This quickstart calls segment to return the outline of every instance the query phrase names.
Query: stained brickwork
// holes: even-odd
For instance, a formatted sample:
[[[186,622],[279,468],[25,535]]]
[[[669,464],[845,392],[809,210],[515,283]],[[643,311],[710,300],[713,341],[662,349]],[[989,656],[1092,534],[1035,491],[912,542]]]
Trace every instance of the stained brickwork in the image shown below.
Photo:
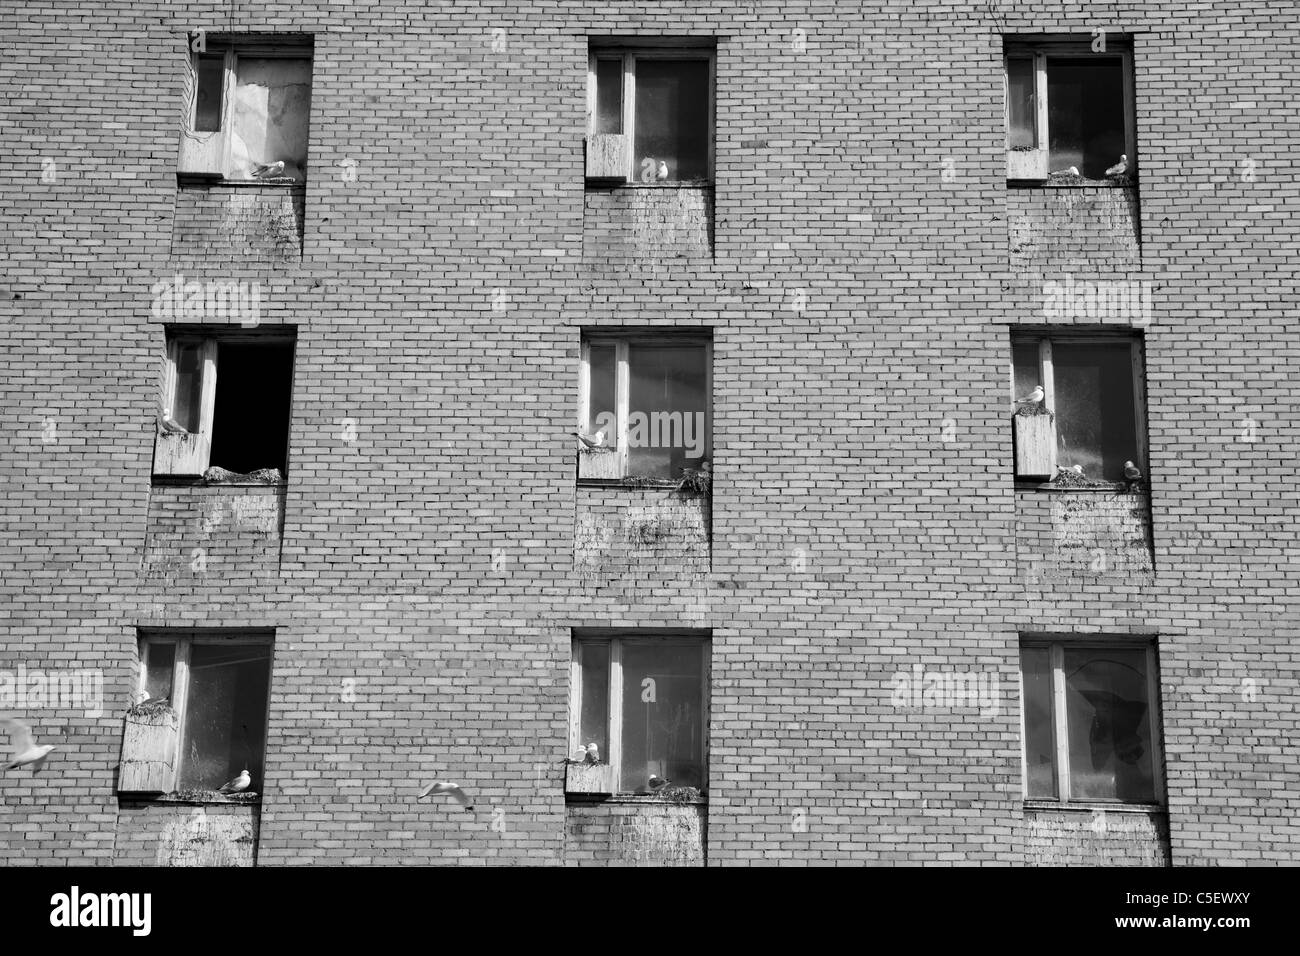
[[[94,667],[105,672],[103,715],[46,705],[17,708],[57,749],[44,770],[0,775],[0,859],[22,863],[150,861],[161,823],[118,807],[114,784],[142,626],[276,629],[258,864],[564,863],[573,841],[558,765],[567,752],[570,634],[577,627],[711,628],[707,863],[808,862],[1024,863],[1043,859],[1041,827],[1029,836],[1021,789],[1018,635],[1027,632],[1158,635],[1170,860],[1176,864],[1295,862],[1300,836],[1297,697],[1300,344],[1295,318],[1297,183],[1300,26],[1286,4],[900,1],[622,4],[202,3],[156,8],[112,0],[91,8],[56,1],[2,17],[0,186],[0,423],[3,427],[0,669]],[[1154,575],[1036,580],[1021,573],[1008,400],[1009,326],[1044,324],[1045,285],[1064,278],[1150,282],[1145,339]],[[224,560],[164,577],[147,572],[152,517],[165,496],[150,485],[163,331],[149,290],[183,269],[187,280],[257,283],[261,322],[297,325],[290,458],[278,569],[263,574]],[[581,330],[633,327],[713,330],[712,566],[699,581],[589,581],[575,560],[577,371]],[[1090,32],[1095,26],[1133,36],[1143,255],[1013,259],[1008,244],[1020,203],[1004,182],[1003,33]],[[589,260],[583,150],[588,44],[590,35],[717,37],[713,257]],[[214,251],[176,260],[184,202],[174,177],[188,29],[312,33],[312,111],[301,259],[223,261],[221,229],[194,238]],[[915,665],[998,675],[999,707],[897,705],[890,680]],[[413,800],[430,778],[451,777],[475,794],[477,812]],[[1091,249],[1091,234],[1058,234],[1054,248]]]

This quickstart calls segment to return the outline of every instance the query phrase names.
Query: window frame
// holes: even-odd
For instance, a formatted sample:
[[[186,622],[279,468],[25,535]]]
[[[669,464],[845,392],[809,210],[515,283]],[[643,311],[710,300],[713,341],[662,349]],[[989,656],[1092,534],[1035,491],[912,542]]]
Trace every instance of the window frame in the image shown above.
[[[612,45],[589,45],[587,96],[587,142],[590,146],[596,133],[597,113],[597,59],[622,58],[622,133],[605,135],[621,135],[628,139],[624,168],[621,178],[592,177],[616,184],[663,188],[668,187],[713,186],[716,179],[715,163],[716,145],[716,47],[699,45],[662,46]],[[636,178],[636,161],[634,147],[636,141],[635,104],[636,82],[636,61],[641,60],[707,60],[709,69],[707,123],[707,178],[692,180],[643,181]]]
[[[1105,331],[1092,333],[1076,331],[1058,333],[1050,330],[1017,330],[1013,326],[1009,359],[1010,375],[1010,398],[1014,408],[1018,397],[1015,379],[1015,347],[1029,340],[1036,340],[1038,345],[1038,363],[1040,383],[1044,391],[1043,405],[1055,418],[1057,411],[1052,348],[1053,344],[1085,344],[1092,345],[1127,341],[1130,346],[1130,363],[1134,410],[1137,457],[1133,461],[1145,474],[1148,451],[1144,339],[1140,334],[1124,332],[1120,333]],[[1123,486],[1124,482],[1102,482],[1102,487]],[[1053,469],[1057,464],[1057,445],[1053,444]],[[1036,479],[1023,479],[1017,474],[1015,479],[1040,484]]]
[[[274,630],[244,629],[234,632],[216,632],[192,629],[177,630],[150,630],[138,634],[137,668],[135,700],[143,700],[146,694],[149,668],[148,656],[153,645],[174,644],[171,687],[169,701],[176,718],[176,757],[172,772],[172,784],[167,793],[174,793],[181,778],[185,752],[185,729],[190,690],[189,663],[193,644],[244,645],[267,647],[268,685],[264,723],[266,730],[262,745],[263,779],[265,775],[266,752],[270,734],[271,698],[274,685],[275,650]],[[265,778],[258,791],[259,801],[265,790]]]
[[[575,634],[571,641],[570,680],[569,754],[585,746],[581,731],[582,707],[582,652],[585,645],[608,645],[606,736],[608,752],[601,757],[609,769],[612,794],[620,796],[645,796],[635,791],[616,789],[622,781],[623,683],[622,665],[623,647],[629,644],[640,646],[695,646],[701,654],[701,761],[703,784],[700,788],[702,797],[707,798],[709,780],[711,659],[712,644],[711,635],[696,635],[680,632],[649,634],[643,633],[605,633]]]
[[[705,448],[699,462],[711,461],[713,454],[713,345],[711,335],[674,332],[670,334],[637,333],[621,334],[596,331],[582,336],[580,353],[578,429],[585,432],[590,422],[590,351],[592,347],[614,347],[616,367],[615,386],[615,410],[618,420],[616,452],[618,464],[618,478],[611,479],[580,478],[584,480],[606,480],[625,481],[635,477],[628,474],[629,449],[627,440],[629,423],[631,376],[629,353],[631,345],[677,346],[698,345],[704,348],[705,374],[704,388],[708,399],[705,414]],[[664,483],[674,483],[679,479],[667,478]]]
[[[1158,638],[1151,636],[1125,636],[1027,635],[1020,638],[1017,662],[1020,703],[1020,723],[1022,798],[1024,805],[1035,808],[1092,808],[1146,810],[1164,810],[1166,806],[1163,727],[1159,677]],[[1152,786],[1155,802],[1141,803],[1092,797],[1072,800],[1070,793],[1069,754],[1069,733],[1066,686],[1063,662],[1066,648],[1073,650],[1145,650],[1150,739],[1146,742],[1152,753]],[[1057,798],[1029,796],[1028,745],[1023,650],[1027,648],[1048,648],[1052,679],[1052,716],[1053,772],[1057,793]]]
[[[1051,175],[1049,147],[1050,137],[1047,86],[1047,61],[1049,57],[1116,59],[1121,61],[1124,116],[1123,121],[1128,171],[1124,183],[1105,179],[1084,181],[1084,185],[1126,185],[1136,182],[1138,169],[1134,65],[1132,45],[1127,36],[1118,36],[1108,40],[1116,46],[1104,52],[1092,52],[1090,41],[1069,39],[1034,39],[1025,37],[1009,38],[1004,43],[1002,73],[1004,100],[1004,147],[1007,157],[1007,180],[1013,182],[1045,183]],[[1010,59],[1028,56],[1033,58],[1035,131],[1036,146],[1031,151],[1013,151],[1011,147],[1010,96]],[[1018,168],[1013,158],[1015,152],[1039,154],[1034,161],[1041,175],[1011,175]]]

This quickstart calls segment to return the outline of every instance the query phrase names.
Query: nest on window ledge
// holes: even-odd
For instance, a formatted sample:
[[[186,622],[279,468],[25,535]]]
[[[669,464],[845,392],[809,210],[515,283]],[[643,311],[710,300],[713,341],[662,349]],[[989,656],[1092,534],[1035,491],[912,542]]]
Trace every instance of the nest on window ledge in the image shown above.
[[[700,799],[702,793],[697,787],[669,784],[650,794],[654,799],[662,802],[682,804],[691,802]]]
[[[1084,475],[1071,469],[1066,469],[1058,465],[1056,473],[1050,482],[1053,486],[1066,487],[1091,487],[1109,483],[1091,480]]]
[[[684,468],[682,475],[677,485],[676,490],[684,495],[704,496],[709,494],[711,490],[711,472],[707,464],[698,469]]]
[[[182,800],[212,802],[227,801],[225,802],[247,803],[254,802],[259,799],[259,793],[250,791],[230,794],[223,794],[218,791],[199,788],[190,788],[177,792],[173,796],[177,799]]]
[[[216,466],[211,466],[203,474],[204,480],[210,483],[249,483],[278,484],[282,482],[281,470],[274,468],[258,469],[248,473],[238,473]]]
[[[175,713],[167,697],[161,699],[152,699],[140,702],[131,706],[127,712],[127,717],[139,717],[154,718]]]
[[[1018,405],[1014,413],[1014,417],[1023,417],[1047,415],[1053,414],[1045,407],[1045,402],[1027,402]]]

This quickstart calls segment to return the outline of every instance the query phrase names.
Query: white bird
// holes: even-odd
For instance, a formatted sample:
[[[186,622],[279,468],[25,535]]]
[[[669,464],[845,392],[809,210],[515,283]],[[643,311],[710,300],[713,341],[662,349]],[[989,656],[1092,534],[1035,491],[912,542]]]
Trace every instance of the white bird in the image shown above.
[[[652,791],[657,791],[668,785],[669,781],[654,774],[649,777],[648,784],[648,788]]]
[[[254,178],[272,178],[284,176],[285,166],[285,161],[278,161],[273,163],[254,163],[252,174]]]
[[[599,430],[593,436],[589,437],[579,432],[575,433],[584,444],[590,448],[595,448],[604,446],[606,436],[604,430]]]
[[[1105,172],[1106,177],[1116,177],[1124,175],[1127,171],[1127,159],[1126,154],[1121,154],[1119,163],[1108,168]]]
[[[218,792],[224,794],[238,793],[247,790],[251,782],[251,777],[248,770],[244,768],[238,776],[225,783]]]
[[[660,181],[666,180],[669,176],[669,172],[667,164],[665,161],[661,160],[658,165],[656,175],[656,179]]]
[[[458,783],[453,782],[435,781],[425,787],[420,793],[417,800],[430,795],[449,795],[453,797],[468,811],[473,811],[473,804],[469,797],[461,788]]]
[[[1073,472],[1078,475],[1083,475],[1083,469],[1081,465],[1077,464],[1072,467]]]
[[[594,742],[587,744],[585,752],[585,761],[590,764],[600,764],[599,750],[598,745]]]
[[[188,433],[188,430],[179,424],[172,415],[170,408],[164,408],[161,416],[159,420],[162,431],[169,434]]]
[[[1016,399],[1017,403],[1041,403],[1045,397],[1045,392],[1041,386],[1036,386],[1032,392],[1027,397]]]
[[[1136,467],[1134,462],[1130,460],[1125,462],[1124,473],[1125,478],[1131,481],[1136,481],[1142,478],[1142,473],[1140,469]]]
[[[1071,166],[1064,170],[1060,170],[1052,172],[1051,175],[1056,176],[1071,175],[1077,177],[1082,176],[1076,166]]]
[[[13,749],[13,756],[3,769],[10,770],[30,765],[35,773],[41,769],[50,752],[56,748],[52,745],[36,745],[34,741],[29,727],[21,721],[13,718],[0,719],[0,725],[7,727],[9,732]]]

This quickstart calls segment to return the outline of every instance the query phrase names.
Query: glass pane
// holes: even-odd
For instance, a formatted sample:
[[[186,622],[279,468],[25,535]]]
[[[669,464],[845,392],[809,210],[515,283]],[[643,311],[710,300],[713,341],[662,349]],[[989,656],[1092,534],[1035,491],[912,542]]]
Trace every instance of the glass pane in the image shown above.
[[[709,105],[710,101],[708,60],[669,60],[638,58],[636,62],[635,93],[635,138],[634,175],[643,181],[668,180],[703,180],[708,178]],[[660,177],[661,164],[666,167],[666,175]]]
[[[1030,798],[1055,799],[1057,795],[1055,764],[1053,691],[1049,647],[1026,647],[1021,649],[1021,660],[1023,684],[1024,744],[1027,794]]]
[[[1035,111],[1035,90],[1034,59],[1030,57],[1014,57],[1007,60],[1009,145],[1013,149],[1030,149],[1037,146]]]
[[[171,697],[175,654],[175,644],[170,642],[162,643],[149,642],[146,646],[146,668],[145,691],[146,699]]]
[[[180,789],[215,790],[247,768],[252,776],[251,790],[260,792],[262,785],[263,759],[270,674],[270,647],[266,645],[196,643],[191,647],[189,688],[182,742]]]
[[[198,432],[200,428],[200,413],[202,382],[202,344],[197,342],[184,342],[178,344],[176,351],[176,378],[172,418],[182,427],[191,432]]]
[[[623,65],[621,58],[596,60],[596,125],[595,132],[599,134],[619,134],[623,132],[622,116],[623,104],[622,96],[623,76]]]
[[[1125,153],[1123,86],[1123,61],[1117,57],[1093,58],[1065,58],[1049,57],[1047,61],[1047,91],[1049,139],[1049,167],[1055,172],[1075,165],[1085,178],[1102,180],[1107,168],[1119,162],[1121,154]]]
[[[310,59],[282,57],[240,57],[235,97],[232,151],[233,178],[252,178],[257,171],[257,164],[285,163],[278,175],[302,179],[307,156],[312,67]]]
[[[623,730],[620,792],[647,792],[649,776],[656,775],[676,785],[704,789],[703,661],[701,644],[657,643],[625,643],[622,652],[623,688]]]
[[[1015,395],[1017,399],[1029,396],[1035,388],[1042,385],[1039,343],[1035,340],[1013,341],[1012,350]]]
[[[589,436],[595,437],[598,432],[603,432],[603,445],[617,446],[616,380],[617,376],[616,349],[613,345],[603,346],[590,346],[589,351],[590,376],[589,381],[589,414],[586,429]]]
[[[707,417],[710,396],[706,395],[707,371],[707,352],[703,345],[650,346],[633,344],[629,348],[630,375],[628,424],[629,476],[677,478],[684,467],[698,467],[708,448]]]
[[[1065,468],[1081,465],[1087,478],[1122,481],[1125,460],[1138,460],[1131,344],[1126,342],[1092,344],[1053,342],[1053,361],[1058,443],[1058,462]]]
[[[1071,800],[1107,800],[1148,803],[1155,801],[1152,743],[1145,649],[1068,649],[1064,653]]]
[[[610,653],[608,644],[583,642],[582,646],[581,669],[581,688],[580,741],[583,746],[595,742],[598,746],[601,761],[607,761],[609,756],[608,738],[609,662]]]
[[[220,129],[224,70],[224,53],[213,55],[200,55],[198,59],[195,122],[195,130],[202,132],[218,131]]]

